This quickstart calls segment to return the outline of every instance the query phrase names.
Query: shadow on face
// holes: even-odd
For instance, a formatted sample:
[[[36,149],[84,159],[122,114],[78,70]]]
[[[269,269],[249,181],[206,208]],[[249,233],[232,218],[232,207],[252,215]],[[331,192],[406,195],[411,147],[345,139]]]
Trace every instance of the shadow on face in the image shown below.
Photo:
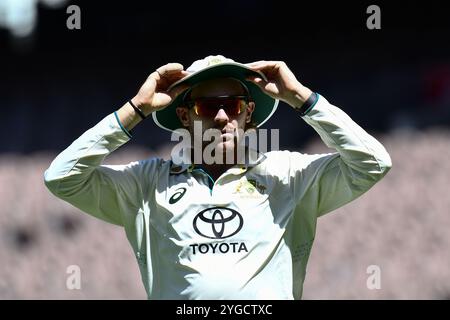
[[[202,121],[204,130],[211,128],[216,128],[221,129],[225,126],[244,129],[246,123],[249,123],[251,119],[251,114],[254,109],[254,103],[250,101],[245,111],[236,117],[231,117],[221,108],[214,117],[205,118],[199,116],[192,111],[185,107],[178,107],[176,111],[178,117],[185,128],[192,129],[194,121]],[[219,78],[215,79],[211,79],[200,83],[193,87],[190,93],[190,99],[201,98],[207,98],[220,96],[247,95],[247,90],[244,88],[239,80],[231,78]]]
[[[201,146],[204,150],[210,143],[211,129],[219,134],[218,139],[214,139],[211,144],[218,153],[222,154],[234,152],[242,139],[246,124],[250,123],[251,119],[251,115],[254,109],[254,102],[248,102],[244,111],[237,115],[230,115],[222,108],[217,111],[214,116],[201,116],[195,113],[193,108],[189,109],[186,107],[178,107],[176,111],[181,123],[188,128],[195,146]],[[221,96],[235,96],[248,95],[247,91],[242,85],[240,81],[232,78],[218,78],[205,81],[192,88],[189,99],[204,98],[211,98]],[[198,129],[200,124],[201,128]]]

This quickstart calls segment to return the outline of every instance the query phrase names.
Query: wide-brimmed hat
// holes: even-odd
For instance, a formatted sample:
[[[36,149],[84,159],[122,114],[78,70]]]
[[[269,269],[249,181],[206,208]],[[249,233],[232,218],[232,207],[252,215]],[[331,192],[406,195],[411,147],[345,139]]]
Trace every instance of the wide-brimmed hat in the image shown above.
[[[267,81],[266,76],[261,72],[252,70],[244,64],[236,62],[221,55],[209,56],[203,59],[195,61],[186,71],[191,74],[172,84],[168,89],[169,90],[181,84],[187,84],[191,87],[206,80],[217,78],[234,78],[239,80],[246,85],[250,94],[251,98],[255,103],[255,108],[252,114],[252,121],[258,127],[265,123],[272,115],[278,106],[279,100],[273,98],[266,94],[255,84],[245,79],[249,76],[257,76]],[[153,119],[158,126],[166,130],[172,131],[183,127],[176,113],[176,108],[182,105],[184,93],[180,93],[177,97],[170,105],[163,109],[152,113]]]

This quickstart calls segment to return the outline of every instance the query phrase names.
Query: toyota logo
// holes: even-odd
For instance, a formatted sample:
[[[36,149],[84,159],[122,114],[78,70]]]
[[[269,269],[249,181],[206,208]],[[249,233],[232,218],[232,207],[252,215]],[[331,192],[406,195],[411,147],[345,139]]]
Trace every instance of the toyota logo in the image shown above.
[[[243,225],[243,218],[238,211],[224,207],[211,207],[213,208],[208,208],[198,213],[193,220],[193,226],[195,231],[201,236],[212,239],[224,239],[233,236],[241,230]]]

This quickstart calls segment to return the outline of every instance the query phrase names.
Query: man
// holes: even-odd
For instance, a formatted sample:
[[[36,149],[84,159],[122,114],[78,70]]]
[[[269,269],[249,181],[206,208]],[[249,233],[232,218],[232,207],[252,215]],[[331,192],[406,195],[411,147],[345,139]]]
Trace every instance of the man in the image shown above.
[[[382,145],[350,119],[345,113],[300,83],[284,62],[261,61],[245,65],[234,62],[221,56],[211,56],[195,62],[186,72],[180,64],[173,63],[160,67],[150,75],[134,98],[86,132],[56,158],[45,173],[45,184],[55,195],[94,216],[124,227],[129,241],[135,253],[149,299],[300,299],[307,263],[314,238],[317,218],[355,199],[369,189],[387,173],[391,166],[390,157]],[[159,127],[172,131],[184,128],[193,136],[192,145],[209,130],[219,131],[213,150],[196,158],[195,153],[185,152],[178,161],[153,158],[120,166],[102,166],[103,158],[131,139],[131,130],[150,114]],[[297,111],[299,116],[315,129],[327,146],[336,149],[336,153],[313,155],[284,151],[261,152],[250,162],[247,156],[249,148],[243,153],[237,152],[243,138],[242,131],[265,123],[277,108],[278,100],[282,100]],[[201,152],[209,146],[202,143]]]

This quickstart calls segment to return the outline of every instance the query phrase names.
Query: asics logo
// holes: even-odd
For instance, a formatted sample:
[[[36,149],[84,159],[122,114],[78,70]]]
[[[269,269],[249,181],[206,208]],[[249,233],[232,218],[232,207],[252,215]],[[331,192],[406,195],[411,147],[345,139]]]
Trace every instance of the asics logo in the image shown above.
[[[169,204],[173,204],[177,202],[183,197],[186,192],[186,188],[182,187],[175,190],[179,190],[173,194],[169,200]]]

